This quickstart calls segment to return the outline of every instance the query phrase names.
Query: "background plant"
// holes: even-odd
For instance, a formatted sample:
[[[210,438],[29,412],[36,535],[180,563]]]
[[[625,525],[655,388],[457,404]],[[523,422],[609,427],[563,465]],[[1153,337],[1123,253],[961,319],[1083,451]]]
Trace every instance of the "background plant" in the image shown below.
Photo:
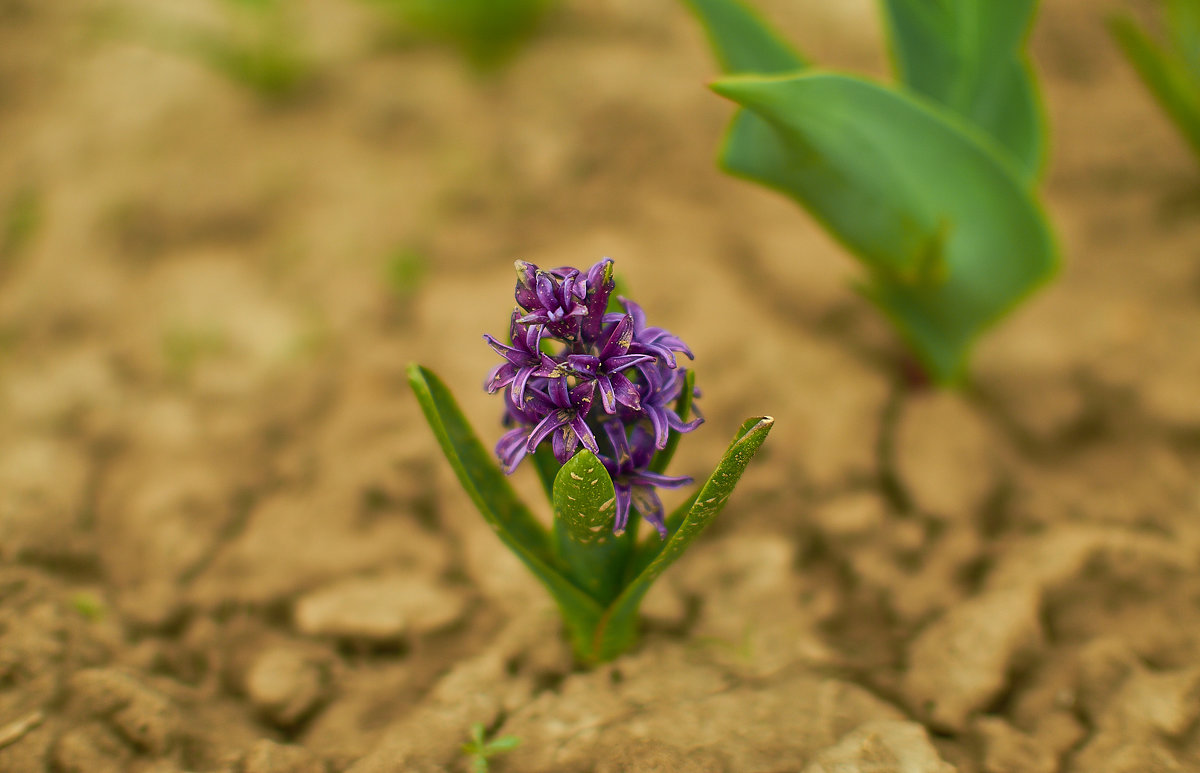
[[[137,32],[159,47],[193,58],[268,102],[281,104],[298,96],[314,81],[316,66],[303,50],[294,17],[295,6],[283,0],[211,0],[219,9],[223,23],[214,27],[157,20],[141,20]]]
[[[1044,127],[1034,79],[1024,46],[1036,6],[1035,0],[983,3],[972,0],[887,0],[882,4],[899,83],[890,88],[858,76],[819,70],[740,0],[685,0],[705,29],[720,65],[730,75],[711,87],[740,106],[718,158],[725,171],[781,191],[802,205],[867,267],[869,276],[857,288],[885,314],[937,384],[954,384],[965,378],[969,349],[978,336],[1053,274],[1059,261],[1049,226],[1034,190],[1044,159]]]
[[[453,47],[475,68],[482,71],[492,70],[506,63],[536,31],[557,0],[367,0],[390,16],[401,32],[431,39]]]
[[[578,660],[587,664],[610,659],[632,646],[636,638],[637,609],[651,585],[722,509],[738,480],[774,424],[768,416],[745,421],[710,477],[694,496],[667,516],[654,488],[686,485],[691,479],[664,474],[682,434],[695,429],[692,374],[679,366],[675,353],[690,354],[682,341],[659,328],[649,327],[640,308],[624,298],[606,314],[614,285],[611,260],[598,263],[585,275],[574,269],[541,270],[518,262],[517,302],[510,323],[510,346],[486,337],[505,361],[488,375],[487,389],[504,392],[508,429],[495,450],[507,473],[528,456],[532,457],[553,512],[553,528],[548,531],[516,496],[501,468],[474,435],[446,386],[431,371],[412,365],[408,376],[424,413],[466,492],[503,542],[525,563],[556,600]],[[655,533],[637,541],[640,519],[655,525]]]
[[[1163,16],[1167,34],[1161,43],[1129,15],[1115,16],[1110,21],[1111,32],[1144,83],[1161,107],[1174,122],[1200,160],[1200,0],[1162,0]]]

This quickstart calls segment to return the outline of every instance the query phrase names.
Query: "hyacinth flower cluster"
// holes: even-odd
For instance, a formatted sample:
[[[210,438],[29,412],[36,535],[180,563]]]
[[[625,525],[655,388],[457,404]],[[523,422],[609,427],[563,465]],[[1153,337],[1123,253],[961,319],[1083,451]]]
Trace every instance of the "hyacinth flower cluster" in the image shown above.
[[[504,390],[507,406],[505,423],[514,427],[497,443],[496,452],[506,473],[511,473],[524,458],[548,441],[558,465],[566,463],[580,445],[598,457],[611,477],[616,493],[613,533],[619,537],[626,529],[632,508],[655,527],[661,539],[667,536],[662,503],[655,488],[678,488],[693,482],[689,476],[667,476],[649,468],[656,452],[666,451],[671,431],[686,433],[696,429],[704,419],[683,420],[674,409],[689,379],[676,355],[694,356],[682,340],[660,328],[648,326],[640,305],[619,297],[619,311],[607,313],[614,289],[613,262],[605,258],[584,273],[571,267],[544,271],[529,262],[517,261],[516,307],[510,321],[509,346],[486,334],[483,338],[505,360],[488,375],[485,388],[490,392]]]
[[[682,553],[723,508],[740,477],[774,425],[771,417],[754,417],[743,422],[712,474],[698,490],[668,515],[658,490],[686,487],[693,478],[665,473],[681,437],[700,426],[693,372],[681,365],[694,356],[683,340],[649,323],[640,305],[615,294],[614,262],[605,258],[584,271],[568,267],[543,270],[528,262],[517,261],[516,306],[509,319],[507,342],[485,334],[484,339],[502,359],[486,377],[485,390],[503,395],[505,431],[491,454],[474,433],[447,386],[425,367],[410,365],[409,380],[433,432],[464,490],[499,538],[531,570],[555,599],[577,658],[584,665],[614,658],[636,642],[638,606],[651,585]],[[528,458],[538,474],[551,506],[549,529],[516,494],[507,478]],[[637,527],[644,519],[656,532],[638,540]]]

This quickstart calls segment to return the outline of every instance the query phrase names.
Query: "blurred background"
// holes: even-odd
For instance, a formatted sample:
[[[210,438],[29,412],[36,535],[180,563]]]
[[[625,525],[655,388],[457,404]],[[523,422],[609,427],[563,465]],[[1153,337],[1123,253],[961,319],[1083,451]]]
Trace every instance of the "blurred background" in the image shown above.
[[[188,708],[194,744],[143,742],[98,755],[96,765],[165,758],[186,769],[215,769],[263,738],[295,742],[337,771],[364,755],[455,661],[483,652],[502,623],[530,605],[546,611],[541,590],[499,546],[454,484],[403,380],[406,363],[419,360],[444,376],[487,444],[499,437],[500,402],[480,388],[495,359],[480,336],[506,332],[515,260],[585,267],[608,255],[654,323],[677,333],[693,347],[707,426],[680,446],[678,472],[703,476],[745,415],[774,414],[778,428],[712,539],[778,539],[788,555],[849,534],[812,526],[812,511],[854,495],[868,498],[862,530],[887,520],[887,497],[875,497],[879,427],[892,393],[897,346],[883,322],[850,288],[858,267],[808,216],[780,197],[720,174],[713,162],[731,107],[704,87],[717,73],[699,28],[680,4],[622,0],[535,2],[470,46],[457,25],[403,0],[0,0],[0,578],[0,603],[17,627],[0,627],[0,644],[25,675],[0,683],[0,724],[41,712],[42,720],[0,751],[0,770],[37,770],[90,715],[78,669],[123,669]],[[931,513],[973,508],[1004,487],[1021,529],[1045,527],[1070,512],[1105,523],[1172,525],[1198,507],[1196,438],[1200,436],[1200,170],[1105,32],[1105,14],[1145,3],[1047,0],[1031,43],[1053,130],[1046,197],[1067,264],[1060,278],[981,344],[974,366],[986,400],[928,397],[899,449],[928,484]],[[761,0],[758,7],[819,64],[886,77],[888,67],[876,5],[868,0]],[[969,594],[970,585],[921,596],[886,625],[912,625]],[[832,624],[845,651],[877,657],[889,633]],[[682,580],[650,613],[682,627],[695,589]],[[726,614],[690,630],[740,641],[745,623]],[[902,531],[891,538],[919,553],[937,540]],[[1102,444],[1067,463],[1075,432]],[[966,564],[988,551],[975,541],[957,548]],[[905,575],[938,588],[945,577]]]

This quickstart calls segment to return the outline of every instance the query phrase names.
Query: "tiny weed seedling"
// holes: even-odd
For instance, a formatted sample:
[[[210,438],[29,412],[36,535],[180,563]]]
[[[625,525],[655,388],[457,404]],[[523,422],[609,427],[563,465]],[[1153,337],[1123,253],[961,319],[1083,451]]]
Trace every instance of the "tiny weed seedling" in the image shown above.
[[[1111,32],[1144,83],[1161,107],[1174,122],[1200,161],[1200,0],[1162,0],[1167,36],[1161,44],[1131,17],[1126,15],[1113,17],[1110,21]]]
[[[505,64],[536,31],[557,0],[366,0],[389,15],[401,30],[454,47],[477,71],[491,71]]]
[[[41,225],[43,218],[42,198],[34,187],[23,187],[16,192],[8,206],[0,233],[0,269],[11,259],[18,255],[32,240]]]
[[[498,754],[513,750],[520,745],[521,739],[515,736],[507,735],[492,739],[486,739],[486,731],[483,723],[472,723],[470,731],[470,739],[462,748],[463,754],[468,757],[471,773],[488,773],[489,767],[488,759]]]
[[[384,279],[389,290],[397,300],[406,301],[412,298],[418,292],[428,273],[428,260],[424,255],[416,250],[401,248],[390,254],[386,261],[384,269]]]
[[[224,22],[220,29],[209,29],[172,23],[153,22],[144,32],[157,46],[195,59],[255,94],[265,102],[279,104],[298,97],[314,79],[315,66],[300,48],[292,14],[296,7],[285,0],[210,0],[219,6]]]
[[[506,432],[495,447],[500,466],[481,445],[446,387],[433,373],[415,364],[408,377],[426,417],[466,492],[502,542],[524,562],[556,600],[578,661],[589,664],[612,659],[633,645],[637,635],[637,611],[646,592],[723,508],[741,476],[774,425],[770,416],[746,419],[711,476],[692,497],[668,516],[656,489],[688,486],[692,478],[664,474],[682,435],[699,427],[693,372],[681,366],[681,356],[693,356],[682,340],[660,328],[648,326],[646,314],[635,302],[614,296],[613,261],[604,259],[585,272],[570,268],[543,270],[529,263],[517,262],[516,308],[510,317],[508,345],[488,335],[484,339],[503,360],[486,378],[486,390],[504,394]],[[548,531],[517,496],[505,477],[530,456],[551,506],[554,526]],[[653,526],[653,533],[639,542],[636,534],[641,520]]]
[[[1052,276],[1059,261],[1049,226],[1034,191],[1044,160],[1044,121],[1025,47],[1037,0],[882,0],[899,84],[890,88],[861,77],[817,69],[740,0],[684,0],[705,28],[725,77],[711,85],[714,91],[740,106],[720,152],[720,164],[729,173],[775,189],[800,203],[865,265],[868,276],[858,289],[887,316],[935,383],[951,386],[965,378],[969,348],[981,333]]]

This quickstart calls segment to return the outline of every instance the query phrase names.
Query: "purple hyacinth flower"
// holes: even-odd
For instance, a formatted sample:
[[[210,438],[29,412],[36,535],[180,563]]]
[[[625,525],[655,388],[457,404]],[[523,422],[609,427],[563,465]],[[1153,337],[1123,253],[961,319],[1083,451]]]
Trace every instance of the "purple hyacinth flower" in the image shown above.
[[[529,452],[528,444],[532,431],[541,420],[555,409],[547,397],[535,389],[527,389],[520,403],[514,400],[510,389],[505,392],[507,412],[504,418],[505,426],[517,425],[502,436],[495,448],[496,453],[506,474],[511,474]]]
[[[527,443],[527,452],[533,452],[542,441],[552,435],[552,447],[556,460],[561,464],[565,464],[575,452],[577,445],[581,444],[593,453],[599,455],[599,449],[594,433],[585,421],[594,397],[595,382],[584,382],[570,390],[565,377],[549,380],[548,395],[552,408],[532,430]]]
[[[573,354],[567,356],[567,368],[582,379],[595,381],[599,388],[604,409],[609,415],[616,412],[618,403],[634,411],[641,411],[641,401],[638,389],[621,371],[634,366],[652,362],[653,358],[647,354],[628,354],[633,336],[633,322],[629,316],[625,316],[613,325],[598,344],[598,354]]]
[[[604,431],[614,449],[614,457],[600,457],[612,479],[616,495],[616,511],[613,534],[622,535],[627,527],[631,505],[647,521],[654,525],[662,539],[667,536],[662,502],[655,491],[655,487],[676,488],[692,483],[692,478],[685,476],[669,476],[653,472],[648,469],[655,452],[654,438],[643,426],[635,426],[627,438],[624,424],[616,421],[606,421]]]
[[[491,371],[485,384],[486,390],[491,394],[511,384],[512,397],[518,403],[522,403],[529,378],[534,376],[553,377],[559,375],[558,364],[539,349],[545,330],[541,325],[526,326],[519,322],[520,310],[514,310],[510,324],[510,338],[513,346],[506,346],[490,335],[484,335],[484,340],[507,361]]]
[[[671,369],[677,366],[675,352],[683,353],[690,359],[694,359],[692,352],[682,340],[662,328],[647,326],[645,313],[639,305],[621,296],[619,299],[627,315],[633,318],[634,339],[629,351],[636,354],[647,354],[662,359]],[[616,320],[621,315],[613,313],[605,316],[605,322]]]
[[[518,261],[517,265],[518,281],[515,297],[518,303],[527,313],[519,319],[521,323],[545,325],[551,335],[565,341],[572,342],[579,339],[580,319],[588,313],[588,309],[582,302],[586,294],[586,281],[579,282],[579,271],[575,269],[540,270],[531,264]]]
[[[593,343],[601,336],[605,313],[609,299],[615,285],[613,268],[614,264],[610,258],[604,258],[589,269],[584,280],[585,292],[584,304],[588,314],[581,320],[581,334],[585,343]]]
[[[646,378],[641,408],[653,427],[655,444],[658,449],[665,448],[669,438],[669,430],[685,433],[692,431],[703,423],[703,418],[699,417],[688,422],[684,422],[679,415],[675,413],[674,406],[681,394],[686,382],[683,375],[686,371],[667,367],[660,362],[641,371]]]

